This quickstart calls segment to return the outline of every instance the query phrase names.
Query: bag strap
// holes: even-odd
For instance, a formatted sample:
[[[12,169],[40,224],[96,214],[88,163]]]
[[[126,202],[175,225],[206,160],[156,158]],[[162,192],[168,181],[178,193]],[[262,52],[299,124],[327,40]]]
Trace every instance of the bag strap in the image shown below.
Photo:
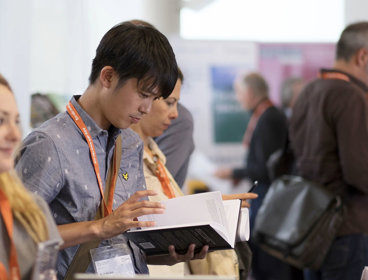
[[[102,240],[92,240],[94,241],[87,242],[80,245],[71,262],[65,275],[64,280],[74,280],[74,273],[82,273],[86,271],[90,263],[90,259],[89,252],[92,249],[97,247]],[[115,183],[117,179],[117,175],[120,168],[120,164],[122,153],[122,139],[120,134],[116,140],[115,148],[111,166],[113,167],[109,168],[106,180],[106,184],[104,192],[104,195],[107,201],[109,201],[109,197],[114,194],[113,193],[110,188],[113,182]],[[104,217],[104,204],[101,202],[94,219],[97,220]]]

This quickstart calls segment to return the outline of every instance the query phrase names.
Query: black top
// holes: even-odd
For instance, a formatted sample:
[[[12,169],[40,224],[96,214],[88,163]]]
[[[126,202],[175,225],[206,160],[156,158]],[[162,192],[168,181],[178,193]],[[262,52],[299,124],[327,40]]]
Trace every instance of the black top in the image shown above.
[[[287,137],[287,121],[285,115],[280,110],[273,106],[265,111],[260,117],[257,123],[250,141],[249,149],[245,161],[245,168],[233,169],[233,179],[242,179],[246,178],[252,181],[256,180],[260,183],[264,183],[269,184],[270,182],[266,165],[269,156],[277,150],[284,147]]]

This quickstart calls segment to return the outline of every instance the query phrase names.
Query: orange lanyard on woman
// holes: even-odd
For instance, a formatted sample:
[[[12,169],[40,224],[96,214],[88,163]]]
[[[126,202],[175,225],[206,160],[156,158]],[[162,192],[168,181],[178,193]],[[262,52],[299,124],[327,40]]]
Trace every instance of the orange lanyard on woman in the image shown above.
[[[164,165],[157,155],[154,155],[153,152],[149,146],[145,146],[145,150],[152,159],[155,164],[154,163],[154,167],[150,170],[153,171],[160,182],[162,190],[166,197],[170,199],[175,197],[175,193],[172,189],[170,180],[167,173]]]
[[[164,194],[170,199],[175,197],[175,195],[171,187],[170,179],[169,179],[164,165],[157,156],[156,165],[157,163],[157,165],[155,173],[159,180],[161,184]]]
[[[7,198],[0,188],[0,209],[2,218],[10,240],[9,266],[10,272],[10,277],[9,279],[14,280],[20,280],[20,272],[19,265],[17,259],[16,250],[13,238],[13,217],[11,209],[9,202]],[[5,267],[0,263],[0,279],[8,279],[7,275]]]
[[[104,196],[103,185],[99,169],[99,166],[96,153],[94,144],[91,136],[85,124],[73,105],[70,101],[67,105],[67,110],[70,116],[76,124],[83,134],[88,144],[91,156],[91,158],[94,169],[96,176],[98,182],[99,188],[104,206],[104,217],[112,213],[113,199],[113,195],[116,183],[116,170],[114,167],[114,173],[112,177],[111,187],[109,194],[109,200],[106,206],[106,202]],[[118,164],[115,161],[114,164]]]

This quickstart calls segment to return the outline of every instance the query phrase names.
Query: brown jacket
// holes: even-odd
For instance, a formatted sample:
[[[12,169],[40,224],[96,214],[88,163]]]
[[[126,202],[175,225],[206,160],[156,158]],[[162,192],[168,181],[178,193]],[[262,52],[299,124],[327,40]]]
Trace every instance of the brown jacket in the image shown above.
[[[290,136],[291,146],[296,156],[298,173],[305,178],[319,182],[335,193],[341,194],[346,201],[347,209],[346,221],[341,230],[340,235],[363,232],[368,233],[368,184],[368,108],[367,97],[368,89],[366,85],[359,80],[345,73],[335,70],[321,70],[321,73],[341,73],[347,75],[350,81],[335,78],[323,79],[318,79],[310,83],[302,92],[293,110],[293,114],[290,121]]]

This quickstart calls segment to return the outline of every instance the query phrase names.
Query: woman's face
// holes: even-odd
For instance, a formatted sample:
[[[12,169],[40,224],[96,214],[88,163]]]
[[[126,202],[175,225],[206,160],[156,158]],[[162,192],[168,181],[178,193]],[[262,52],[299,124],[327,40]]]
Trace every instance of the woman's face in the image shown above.
[[[152,103],[151,111],[147,115],[143,116],[139,124],[145,136],[156,137],[161,135],[170,125],[172,120],[176,119],[178,117],[177,104],[180,98],[181,82],[182,81],[178,80],[173,91],[169,97],[165,99],[160,98]]]
[[[19,118],[19,114],[14,96],[10,90],[6,87],[4,85],[0,85],[0,173],[7,171],[13,168],[14,164],[14,152],[21,139],[20,123]]]

